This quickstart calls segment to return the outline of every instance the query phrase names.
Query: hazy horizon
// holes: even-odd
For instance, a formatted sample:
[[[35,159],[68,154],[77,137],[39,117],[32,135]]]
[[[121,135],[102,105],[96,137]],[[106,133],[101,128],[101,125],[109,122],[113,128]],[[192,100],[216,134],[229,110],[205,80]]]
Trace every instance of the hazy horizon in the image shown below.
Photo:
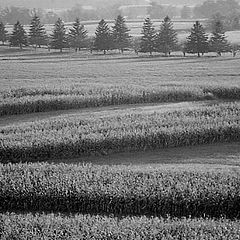
[[[94,7],[94,6],[98,7],[102,5],[106,5],[117,4],[121,5],[134,4],[138,5],[145,4],[151,1],[147,0],[121,0],[117,1],[99,0],[67,0],[69,1],[63,0],[40,0],[42,1],[34,0],[1,0],[0,7],[14,6],[18,7],[33,8],[53,9],[64,8],[70,8],[77,4],[84,5],[89,5]],[[156,2],[160,4],[183,5],[187,5],[191,6],[199,4],[200,4],[205,1],[203,0],[154,0],[154,2]]]

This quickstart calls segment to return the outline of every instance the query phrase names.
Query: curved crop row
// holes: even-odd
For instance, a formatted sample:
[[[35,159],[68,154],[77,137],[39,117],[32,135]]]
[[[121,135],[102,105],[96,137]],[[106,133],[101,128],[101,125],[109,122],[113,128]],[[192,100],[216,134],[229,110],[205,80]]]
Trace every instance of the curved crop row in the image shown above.
[[[204,93],[201,89],[197,88],[182,86],[154,88],[133,87],[129,86],[128,87],[118,86],[108,86],[104,89],[99,87],[92,87],[87,87],[72,89],[60,89],[56,90],[52,89],[21,89],[11,90],[0,94],[0,116],[16,114],[23,114],[28,113],[52,111],[56,110],[73,109],[104,106],[126,104],[164,102],[189,101],[200,100],[206,99],[210,96]]]
[[[12,213],[4,215],[0,213],[0,221],[1,225],[0,230],[0,236],[4,239],[17,239],[21,240],[28,239],[86,239],[120,240],[153,239],[190,239],[188,240],[222,239],[235,240],[239,238],[240,232],[240,225],[239,221],[229,221],[225,219],[216,220],[192,219],[166,219],[158,218],[136,217],[129,217],[120,219],[111,217],[80,215],[65,217],[58,215],[49,214],[47,215],[38,215],[26,214],[17,215]]]
[[[113,152],[134,151],[171,147],[184,146],[221,142],[240,141],[240,107],[239,103],[229,103],[208,107],[198,108],[194,110],[169,112],[165,113],[133,113],[129,112],[124,115],[103,117],[77,117],[59,118],[13,126],[0,128],[0,162],[19,161],[37,161],[58,158],[64,158],[84,156],[94,154],[105,154]]]
[[[62,212],[72,212],[98,214],[133,215],[144,215],[186,217],[202,217],[206,216],[211,217],[219,217],[224,216],[230,218],[240,218],[240,179],[238,173],[210,172],[184,171],[162,170],[134,171],[129,167],[122,168],[114,167],[83,165],[64,165],[34,164],[30,165],[24,164],[20,164],[14,165],[9,164],[5,165],[0,165],[0,211],[39,211]]]

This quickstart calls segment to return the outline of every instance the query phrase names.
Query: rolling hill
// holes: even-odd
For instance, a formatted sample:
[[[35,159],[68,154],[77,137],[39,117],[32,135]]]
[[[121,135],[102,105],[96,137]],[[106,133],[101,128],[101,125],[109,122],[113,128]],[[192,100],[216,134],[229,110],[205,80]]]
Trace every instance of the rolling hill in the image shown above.
[[[116,4],[120,5],[135,4],[143,4],[150,1],[151,0],[113,0],[109,2],[110,1],[104,0],[88,0],[86,4],[86,0],[67,0],[69,1],[61,0],[43,0],[39,1],[35,0],[1,0],[0,6],[3,7],[10,6],[14,6],[32,8],[47,8],[45,9],[52,8],[70,8],[76,4],[87,5],[99,6],[107,4]],[[193,5],[200,4],[205,1],[203,0],[154,0],[157,2],[161,4],[183,5]]]

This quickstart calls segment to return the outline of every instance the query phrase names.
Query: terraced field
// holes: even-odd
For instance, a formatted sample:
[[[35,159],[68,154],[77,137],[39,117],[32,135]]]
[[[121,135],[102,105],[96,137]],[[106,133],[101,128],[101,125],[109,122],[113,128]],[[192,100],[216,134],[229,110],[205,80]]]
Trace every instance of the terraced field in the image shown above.
[[[220,239],[239,239],[240,196],[239,192],[240,140],[240,92],[239,69],[240,57],[232,58],[229,54],[220,58],[210,56],[199,59],[193,57],[181,58],[175,56],[170,58],[126,55],[115,55],[106,56],[83,54],[39,54],[27,52],[14,55],[11,53],[0,55],[1,76],[0,81],[0,238],[5,239],[171,239]]]

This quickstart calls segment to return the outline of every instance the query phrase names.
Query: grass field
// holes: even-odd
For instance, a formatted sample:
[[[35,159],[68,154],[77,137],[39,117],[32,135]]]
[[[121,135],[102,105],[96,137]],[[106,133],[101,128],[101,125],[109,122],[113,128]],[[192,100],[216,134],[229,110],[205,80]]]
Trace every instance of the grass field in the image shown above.
[[[239,239],[240,197],[239,193],[240,139],[240,82],[239,57],[234,58],[227,54],[222,57],[207,56],[202,58],[173,56],[168,58],[159,56],[149,57],[145,55],[136,56],[131,53],[106,55],[83,53],[48,53],[44,50],[16,52],[14,49],[0,48],[0,206],[0,239],[220,239]]]

